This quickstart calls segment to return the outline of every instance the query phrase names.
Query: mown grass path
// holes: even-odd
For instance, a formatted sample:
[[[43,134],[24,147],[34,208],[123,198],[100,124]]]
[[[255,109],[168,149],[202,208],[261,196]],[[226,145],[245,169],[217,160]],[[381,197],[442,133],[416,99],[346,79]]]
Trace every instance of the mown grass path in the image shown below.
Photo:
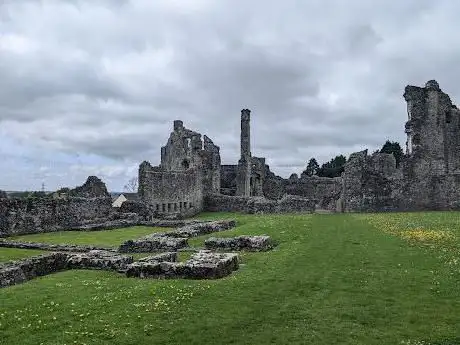
[[[245,234],[269,234],[280,244],[271,252],[242,254],[242,265],[237,272],[224,279],[211,281],[170,280],[164,281],[128,279],[114,273],[91,271],[68,271],[37,279],[24,284],[0,290],[0,344],[9,344],[203,344],[400,344],[408,341],[413,344],[420,340],[435,341],[460,337],[460,303],[459,274],[435,254],[375,227],[366,220],[350,215],[273,215],[269,216],[209,214],[201,218],[236,217],[239,227],[218,235]]]

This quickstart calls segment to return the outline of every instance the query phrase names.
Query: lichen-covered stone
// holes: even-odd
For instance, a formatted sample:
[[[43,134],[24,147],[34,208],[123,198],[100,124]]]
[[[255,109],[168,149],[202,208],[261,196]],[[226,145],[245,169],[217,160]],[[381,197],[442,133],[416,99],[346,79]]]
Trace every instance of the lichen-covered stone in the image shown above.
[[[228,238],[220,238],[212,237],[206,240],[205,243],[206,248],[211,249],[220,249],[234,251],[242,250],[257,251],[265,251],[269,250],[273,248],[273,243],[270,236],[246,236],[245,235],[241,236]]]

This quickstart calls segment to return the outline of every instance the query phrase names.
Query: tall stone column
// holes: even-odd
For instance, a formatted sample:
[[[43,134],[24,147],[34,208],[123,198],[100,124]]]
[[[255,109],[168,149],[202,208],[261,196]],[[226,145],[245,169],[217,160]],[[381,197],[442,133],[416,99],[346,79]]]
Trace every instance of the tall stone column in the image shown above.
[[[241,196],[250,196],[250,192],[251,188],[250,184],[251,172],[251,161],[250,138],[250,109],[243,109],[241,112],[241,132],[240,143],[241,155],[240,159],[238,163],[237,178],[237,186],[236,195]]]

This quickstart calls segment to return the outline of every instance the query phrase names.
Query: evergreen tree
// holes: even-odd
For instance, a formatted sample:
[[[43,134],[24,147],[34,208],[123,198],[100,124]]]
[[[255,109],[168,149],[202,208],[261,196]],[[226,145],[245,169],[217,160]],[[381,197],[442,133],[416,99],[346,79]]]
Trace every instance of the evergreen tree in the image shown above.
[[[387,140],[380,151],[382,153],[386,153],[393,154],[395,158],[396,162],[396,166],[399,167],[399,165],[403,156],[403,151],[399,143],[397,142],[391,142]]]
[[[341,175],[344,170],[344,166],[346,162],[346,157],[342,155],[338,155],[326,163],[324,163],[318,171],[317,175],[323,177],[332,177],[330,178],[342,176]]]
[[[302,174],[309,176],[312,176],[317,174],[319,167],[319,165],[316,159],[315,158],[311,158],[308,163],[306,168],[303,172]]]

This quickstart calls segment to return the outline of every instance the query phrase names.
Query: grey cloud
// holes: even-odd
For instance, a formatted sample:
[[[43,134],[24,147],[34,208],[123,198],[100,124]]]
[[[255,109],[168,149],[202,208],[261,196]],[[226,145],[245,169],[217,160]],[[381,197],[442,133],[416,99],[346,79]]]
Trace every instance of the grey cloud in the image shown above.
[[[187,127],[209,136],[220,146],[223,163],[235,163],[238,158],[240,109],[248,107],[252,110],[253,154],[267,157],[275,172],[287,175],[313,156],[326,160],[338,153],[348,154],[356,149],[380,147],[387,138],[404,142],[405,103],[401,95],[406,84],[420,84],[435,78],[456,103],[460,98],[459,73],[456,67],[460,54],[452,34],[458,26],[454,13],[460,8],[455,2],[419,0],[392,2],[382,0],[345,2],[341,0],[264,2],[232,0],[187,2],[176,8],[172,2],[139,0],[123,1],[46,1],[39,10],[36,1],[9,1],[0,6],[0,32],[25,38],[36,50],[15,52],[0,50],[0,125],[7,129],[12,137],[43,150],[60,150],[69,156],[73,153],[100,156],[122,165],[129,161],[149,159],[156,165],[160,149],[170,133],[173,119],[182,119]],[[121,177],[111,177],[114,184],[121,183]]]

